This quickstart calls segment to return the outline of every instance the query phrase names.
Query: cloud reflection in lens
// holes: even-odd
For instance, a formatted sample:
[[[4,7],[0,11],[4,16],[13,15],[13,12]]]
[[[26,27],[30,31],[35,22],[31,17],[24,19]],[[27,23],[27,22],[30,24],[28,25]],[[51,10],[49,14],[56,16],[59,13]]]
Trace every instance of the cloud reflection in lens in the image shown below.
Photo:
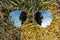
[[[27,16],[26,12],[20,10],[17,10],[10,12],[9,17],[12,23],[15,23],[13,24],[15,27],[19,27],[26,21],[27,17],[26,14]]]
[[[48,27],[52,23],[52,15],[51,12],[45,11],[45,10],[38,11],[40,12],[40,14],[38,14],[38,12],[35,13],[36,15],[35,15],[35,18],[37,16],[37,18],[35,19],[38,24],[41,25],[41,27],[44,27],[45,28],[45,27]],[[40,18],[39,15],[41,16]],[[38,15],[38,16],[37,15]],[[37,22],[38,21],[38,22]]]

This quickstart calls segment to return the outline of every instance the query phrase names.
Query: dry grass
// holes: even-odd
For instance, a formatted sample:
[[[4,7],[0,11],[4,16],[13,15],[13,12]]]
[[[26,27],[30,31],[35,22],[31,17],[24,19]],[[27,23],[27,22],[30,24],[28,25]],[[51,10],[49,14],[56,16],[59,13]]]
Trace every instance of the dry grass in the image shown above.
[[[55,0],[54,1],[49,1],[49,0],[45,1],[45,2],[42,2],[42,3],[38,1],[39,2],[39,6],[38,5],[39,9],[41,8],[42,10],[47,10],[49,11],[52,12],[52,15],[53,15],[53,21],[52,21],[52,24],[48,27],[47,28],[43,28],[34,23],[27,23],[19,28],[15,28],[15,27],[0,27],[0,40],[60,40],[60,14],[59,13],[60,13],[60,8],[59,8],[60,7],[59,0],[57,1]],[[0,1],[1,2],[1,5],[0,6],[2,5],[2,7],[3,7],[7,9],[10,11],[10,10],[14,10],[14,9],[20,9],[19,7],[21,7],[22,10],[26,10],[26,8],[24,8],[26,5],[28,5],[28,7],[27,7],[29,11],[31,12],[31,11],[35,11],[35,8],[34,8],[35,7],[34,4],[32,4],[33,2],[31,3],[29,2],[27,3],[26,1],[23,0],[24,2],[21,3],[21,5],[19,5],[20,4],[19,1],[15,0],[15,1],[17,1],[17,3],[14,2],[14,1],[11,0],[11,1],[8,1],[9,2],[5,1],[5,3]],[[32,5],[34,6],[31,8]],[[29,3],[31,4],[30,6]],[[22,5],[23,3],[24,5]],[[7,4],[7,3],[9,3]],[[9,5],[9,4],[11,4]],[[23,7],[23,6],[25,6]],[[30,10],[32,10],[30,11]],[[25,3],[25,4],[24,3]],[[13,5],[12,5],[13,4]],[[16,6],[16,7],[15,7]],[[28,7],[29,7],[29,8]],[[33,9],[32,8],[33,8]],[[59,15],[58,15],[59,14]]]

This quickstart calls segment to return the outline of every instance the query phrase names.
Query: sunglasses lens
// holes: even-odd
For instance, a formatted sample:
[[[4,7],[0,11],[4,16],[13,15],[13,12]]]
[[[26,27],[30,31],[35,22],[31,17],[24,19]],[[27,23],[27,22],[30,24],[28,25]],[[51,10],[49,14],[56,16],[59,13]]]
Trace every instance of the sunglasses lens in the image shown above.
[[[19,10],[17,10],[10,12],[9,17],[9,18],[14,26],[17,27],[21,26],[26,20],[27,18],[27,13],[23,11]]]
[[[46,27],[50,25],[52,21],[52,14],[50,12],[46,11],[38,11],[40,12],[36,12],[34,15],[34,18],[36,22],[40,25],[42,26],[40,27]]]

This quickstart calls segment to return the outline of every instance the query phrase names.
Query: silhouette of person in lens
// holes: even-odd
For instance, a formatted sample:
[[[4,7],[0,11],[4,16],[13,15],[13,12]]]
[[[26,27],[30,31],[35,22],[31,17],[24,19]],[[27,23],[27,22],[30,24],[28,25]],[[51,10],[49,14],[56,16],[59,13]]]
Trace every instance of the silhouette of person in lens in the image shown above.
[[[22,12],[19,18],[22,22],[21,24],[22,24],[26,21],[27,17],[27,13],[26,12]]]
[[[40,12],[36,12],[38,13],[35,13],[35,19],[38,24],[41,25],[43,17],[41,13]]]

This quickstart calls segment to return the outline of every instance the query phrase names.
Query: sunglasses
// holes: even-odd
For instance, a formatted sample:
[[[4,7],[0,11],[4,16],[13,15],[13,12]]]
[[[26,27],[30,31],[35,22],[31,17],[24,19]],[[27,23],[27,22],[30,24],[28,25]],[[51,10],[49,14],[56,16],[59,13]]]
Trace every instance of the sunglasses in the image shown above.
[[[42,11],[37,11],[32,15],[31,16],[32,20],[33,18],[35,22],[43,27],[45,27],[51,24],[52,20],[52,14],[49,12],[44,10]],[[9,17],[12,23],[13,21],[14,25],[14,26],[18,27],[23,25],[27,20],[28,22],[29,17],[28,13],[24,11],[20,10],[16,10],[11,12],[10,13]],[[32,22],[31,21],[31,23],[32,23]]]

